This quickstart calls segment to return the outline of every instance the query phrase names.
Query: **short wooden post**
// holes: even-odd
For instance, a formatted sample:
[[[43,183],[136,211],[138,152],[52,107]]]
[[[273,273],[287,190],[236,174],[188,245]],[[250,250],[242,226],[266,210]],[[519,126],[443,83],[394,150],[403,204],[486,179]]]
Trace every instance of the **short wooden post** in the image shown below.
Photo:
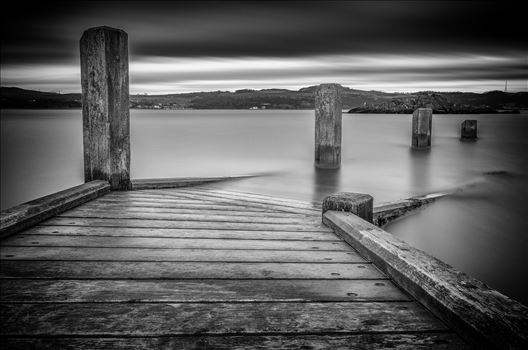
[[[414,111],[412,121],[412,148],[422,149],[429,148],[431,147],[432,117],[432,108],[419,108]]]
[[[338,84],[321,84],[318,88],[315,95],[315,167],[320,168],[334,169],[340,167],[341,157],[342,111],[341,93],[342,87]]]
[[[121,30],[107,27],[97,27],[89,29],[84,32],[80,41],[83,129],[85,182],[96,180],[108,180],[112,190],[123,190],[130,189],[130,142],[128,40],[127,33]]]
[[[477,138],[477,120],[465,120],[461,125],[461,140],[476,140]]]
[[[322,205],[322,214],[329,210],[350,212],[371,223],[373,222],[373,197],[367,194],[343,192],[330,195],[325,198]]]

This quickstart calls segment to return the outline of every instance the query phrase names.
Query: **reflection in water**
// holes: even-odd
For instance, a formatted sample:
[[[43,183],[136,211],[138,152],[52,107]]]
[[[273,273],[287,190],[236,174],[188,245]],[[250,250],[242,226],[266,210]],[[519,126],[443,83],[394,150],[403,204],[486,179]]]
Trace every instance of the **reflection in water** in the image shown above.
[[[336,193],[336,189],[341,188],[340,173],[340,169],[321,169],[314,167],[313,197],[312,198],[313,201],[319,201],[326,196],[332,193]]]
[[[431,188],[430,180],[430,169],[431,165],[430,163],[431,149],[415,149],[409,146],[409,152],[410,156],[409,163],[409,181],[410,179],[409,187],[414,188],[418,193],[422,194],[426,194],[426,191]]]

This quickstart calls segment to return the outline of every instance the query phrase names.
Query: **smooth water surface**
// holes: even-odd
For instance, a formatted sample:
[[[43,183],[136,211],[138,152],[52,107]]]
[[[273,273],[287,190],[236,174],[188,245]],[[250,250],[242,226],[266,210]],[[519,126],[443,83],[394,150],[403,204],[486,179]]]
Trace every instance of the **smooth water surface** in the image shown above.
[[[319,201],[327,194],[338,191],[364,192],[373,195],[376,203],[439,191],[455,191],[454,195],[430,205],[418,213],[391,224],[386,229],[414,246],[424,250],[487,283],[519,301],[528,304],[528,288],[526,267],[528,263],[528,236],[524,220],[528,215],[528,207],[524,204],[528,195],[528,115],[436,115],[433,119],[432,149],[428,151],[414,151],[410,149],[411,115],[343,115],[342,165],[340,170],[317,170],[313,168],[314,138],[314,111],[256,110],[181,110],[173,111],[131,110],[132,178],[139,178],[238,175],[243,174],[262,174],[254,178],[217,184],[215,187],[294,198]],[[82,183],[82,127],[80,110],[3,110],[1,121],[1,209]],[[466,119],[478,119],[479,137],[478,142],[463,142],[459,140],[461,122]]]

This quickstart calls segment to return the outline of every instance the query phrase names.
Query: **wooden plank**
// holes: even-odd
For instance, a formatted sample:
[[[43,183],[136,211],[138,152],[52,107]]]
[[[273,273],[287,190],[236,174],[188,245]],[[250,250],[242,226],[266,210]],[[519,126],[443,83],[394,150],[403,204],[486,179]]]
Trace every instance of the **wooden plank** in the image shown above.
[[[127,200],[129,201],[105,200],[104,197],[83,205],[84,206],[114,207],[123,208],[136,208],[143,209],[141,208],[164,209],[193,210],[216,210],[254,212],[258,213],[265,212],[288,213],[251,207],[216,203],[192,200],[174,203],[162,203],[155,201]]]
[[[104,194],[110,191],[110,185],[105,181],[96,180],[82,185],[77,186],[49,195],[25,203],[0,212],[0,239],[32,226],[57,214],[77,206]]]
[[[271,263],[201,262],[125,262],[81,261],[17,261],[3,260],[1,264],[0,274],[1,278],[29,278],[52,279],[269,279],[379,279],[387,278],[370,263]]]
[[[319,201],[298,200],[296,199],[286,198],[268,195],[247,192],[243,192],[231,190],[227,191],[205,186],[201,186],[196,188],[193,188],[193,190],[200,191],[204,191],[221,195],[223,194],[226,195],[240,196],[249,200],[254,199],[259,199],[268,201],[273,203],[274,202],[278,204],[283,203],[287,203],[297,205],[310,206],[315,209],[320,210],[323,204]]]
[[[340,241],[321,242],[314,241],[249,240],[251,239],[238,240],[226,239],[190,239],[139,237],[110,237],[90,236],[32,235],[24,233],[6,239],[2,243],[3,247],[13,246],[82,247],[100,247],[139,248],[204,249],[214,249],[235,250],[239,249],[250,250],[303,250],[326,251],[352,251],[352,249],[347,243]]]
[[[156,229],[148,228],[98,227],[76,226],[36,226],[25,231],[24,234],[39,235],[103,236],[108,237],[142,237],[165,238],[206,239],[247,239],[313,241],[335,241],[340,239],[332,232],[302,232],[280,231],[260,231],[254,230],[250,231],[228,230],[202,229]]]
[[[157,190],[156,193],[161,192],[167,194],[171,194],[179,198],[196,199],[194,200],[208,201],[216,203],[222,203],[232,205],[248,206],[258,208],[276,211],[291,212],[291,213],[314,214],[321,211],[311,209],[297,208],[289,206],[271,204],[263,202],[242,200],[241,198],[229,199],[231,198],[224,198],[209,196],[195,192],[190,191],[182,192],[184,191],[179,189],[177,193],[172,193],[177,190]]]
[[[297,214],[281,212],[262,211],[250,210],[245,210],[241,208],[234,208],[222,209],[218,208],[213,210],[206,207],[202,207],[197,209],[189,208],[167,208],[162,206],[158,207],[141,207],[118,204],[106,204],[88,203],[74,209],[81,211],[92,211],[96,212],[101,210],[109,212],[116,212],[114,211],[134,213],[134,212],[149,213],[190,214],[213,215],[228,215],[235,216],[258,217],[266,216],[267,217],[290,218],[308,218],[313,216],[302,214]]]
[[[356,349],[402,350],[406,349],[427,350],[431,349],[440,350],[465,350],[471,348],[453,333],[425,333],[379,333],[336,335],[294,335],[260,336],[206,336],[202,335],[179,337],[157,337],[129,338],[125,337],[107,338],[75,338],[71,337],[63,338],[4,338],[4,343],[8,348],[13,350],[35,348],[44,350],[51,349],[71,349],[86,350],[99,349],[116,350],[171,349],[188,350],[205,349],[228,350],[258,350],[267,349],[272,350],[295,349],[331,349],[335,350]]]
[[[70,217],[91,218],[114,219],[133,219],[152,220],[175,221],[225,222],[238,223],[253,223],[257,224],[261,223],[282,224],[299,224],[303,225],[312,224],[316,224],[320,225],[321,221],[320,216],[304,217],[284,217],[268,216],[264,213],[257,216],[250,216],[211,214],[201,214],[197,213],[191,214],[167,213],[155,212],[156,213],[142,212],[130,212],[122,210],[82,210],[74,209],[57,215],[59,217],[72,218]]]
[[[344,239],[391,277],[409,293],[457,330],[476,343],[486,347],[495,346],[501,348],[528,348],[528,307],[509,298],[472,277],[461,272],[422,251],[416,249],[379,228],[349,213],[329,211],[323,217],[326,224],[332,227]]]
[[[157,203],[170,205],[173,204],[179,205],[184,204],[203,204],[214,203],[211,201],[206,201],[194,199],[184,199],[172,198],[168,199],[156,198],[152,198],[140,197],[130,198],[114,196],[105,196],[93,202],[96,203],[107,203],[117,205],[121,203],[125,204],[132,202],[140,202],[144,203],[153,204]]]
[[[196,280],[174,281],[100,280],[30,280],[14,279],[1,281],[0,297],[1,303],[28,302],[33,303],[48,302],[93,302],[120,303],[127,302],[142,303],[149,302],[178,303],[201,302],[258,302],[287,301],[291,302],[352,301],[411,301],[409,297],[387,280],[271,280]]]
[[[129,248],[108,248],[104,247],[92,248],[64,247],[0,247],[0,258],[4,260],[88,260],[121,261],[214,261],[253,262],[365,262],[355,251],[344,252],[322,251],[288,251],[266,250],[229,250],[175,249]]]
[[[271,200],[256,198],[248,198],[241,196],[229,194],[220,194],[204,191],[197,191],[182,189],[174,189],[170,190],[156,191],[156,193],[171,194],[182,197],[183,196],[194,196],[193,198],[206,200],[229,201],[234,201],[238,203],[251,205],[260,204],[275,207],[284,210],[291,210],[292,209],[309,213],[320,213],[320,209],[308,203],[300,204],[296,204],[289,202],[278,202]]]
[[[285,231],[312,232],[333,232],[322,224],[316,225],[289,224],[253,223],[236,223],[217,221],[181,221],[159,220],[123,219],[82,218],[55,217],[40,224],[43,225],[51,225],[84,226],[95,227],[93,226],[116,227],[161,228],[202,229],[246,230]]]
[[[132,189],[135,190],[153,189],[168,188],[183,187],[192,186],[196,186],[204,184],[217,182],[234,180],[247,178],[256,176],[258,175],[241,175],[237,176],[231,176],[209,177],[198,177],[166,178],[138,179],[132,179]]]
[[[3,326],[0,331],[2,335],[59,335],[114,336],[118,335],[145,336],[178,335],[199,333],[204,334],[246,333],[257,334],[323,332],[345,333],[352,332],[360,332],[447,331],[446,327],[419,304],[414,302],[366,302],[288,303],[202,303],[110,304],[100,303],[62,304],[3,304],[3,311],[0,315]]]
[[[109,198],[125,200],[132,199],[139,199],[143,198],[148,200],[152,199],[167,200],[179,200],[177,199],[185,200],[189,200],[182,196],[170,195],[155,191],[120,191],[118,192],[112,192],[105,196],[105,198]]]
[[[241,200],[251,202],[276,205],[281,206],[303,209],[306,209],[320,212],[320,209],[312,203],[307,201],[301,201],[289,199],[285,199],[268,196],[263,196],[243,194],[229,191],[214,191],[201,188],[191,189],[187,189],[183,188],[183,189],[166,190],[165,193],[173,193],[177,195],[183,193],[192,193],[201,194],[206,197],[236,200]]]
[[[96,201],[95,203],[110,203],[115,205],[121,203],[130,203],[141,202],[142,205],[149,204],[164,204],[164,206],[187,204],[205,204],[211,206],[225,205],[236,206],[245,210],[252,208],[267,211],[293,213],[309,215],[315,215],[321,212],[312,210],[298,209],[273,205],[268,205],[259,203],[243,202],[225,199],[226,200],[219,199],[219,200],[208,198],[201,198],[197,195],[193,194],[191,195],[185,194],[186,197],[177,197],[175,196],[170,198],[152,197],[138,196],[134,197],[118,196],[116,195],[106,196]],[[192,195],[192,199],[188,197]]]

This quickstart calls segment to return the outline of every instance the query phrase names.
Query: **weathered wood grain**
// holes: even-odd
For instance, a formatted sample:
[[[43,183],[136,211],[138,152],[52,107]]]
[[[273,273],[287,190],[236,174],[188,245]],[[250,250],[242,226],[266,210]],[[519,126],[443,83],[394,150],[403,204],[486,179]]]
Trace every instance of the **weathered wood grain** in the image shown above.
[[[203,201],[208,201],[216,203],[222,203],[232,205],[237,205],[246,206],[270,210],[295,213],[312,214],[320,212],[318,209],[306,208],[301,208],[289,205],[268,203],[268,202],[261,200],[246,200],[242,198],[234,196],[233,198],[214,196],[210,194],[200,193],[179,189],[175,189],[171,190],[157,190],[156,193],[162,191],[166,194],[172,194],[180,198],[193,199]]]
[[[156,205],[163,204],[168,207],[173,205],[190,204],[196,204],[207,205],[211,207],[216,206],[237,206],[243,210],[256,209],[263,211],[268,211],[290,213],[297,214],[314,215],[317,211],[304,209],[298,209],[291,207],[287,207],[258,203],[244,202],[228,199],[202,198],[195,194],[183,194],[184,197],[175,196],[161,197],[136,196],[132,197],[118,196],[113,194],[104,197],[98,200],[94,203],[106,203],[110,202],[115,204],[124,203],[124,204],[129,203],[139,202],[143,205],[147,204],[152,205]]]
[[[342,97],[341,99],[342,87],[338,84],[322,84],[315,90],[315,167],[320,168],[335,169],[340,167],[341,159],[342,119]]]
[[[236,194],[224,193],[217,193],[209,191],[202,191],[198,190],[196,191],[183,188],[183,189],[166,190],[161,193],[172,194],[177,196],[190,195],[197,196],[194,198],[209,200],[235,201],[241,204],[247,203],[248,204],[253,205],[258,203],[271,206],[281,210],[285,208],[299,209],[300,210],[307,211],[308,213],[319,212],[320,210],[310,203],[305,202],[283,201],[276,201],[272,199],[264,198],[247,198]],[[162,191],[156,191],[156,193],[160,193]]]
[[[11,279],[13,280],[0,280],[0,299],[2,303],[27,302],[33,303],[42,302],[103,302],[107,303],[140,302],[168,302],[177,303],[200,302],[260,302],[283,301],[295,302],[346,301],[410,301],[409,297],[389,281],[385,280],[223,280],[150,281],[122,280],[44,280]]]
[[[411,144],[412,148],[419,149],[426,149],[431,147],[432,125],[432,116],[433,112],[431,108],[418,108],[413,112],[412,121],[412,140]]]
[[[190,200],[171,203],[155,201],[127,200],[128,201],[118,200],[108,200],[103,197],[88,204],[95,206],[107,206],[110,208],[114,207],[125,208],[136,208],[167,209],[172,210],[176,209],[187,210],[225,210],[234,211],[241,210],[245,212],[267,212],[286,213],[258,208],[213,203],[204,201]]]
[[[183,187],[203,185],[204,184],[217,182],[235,180],[258,176],[256,175],[242,175],[238,176],[231,176],[209,177],[203,177],[163,178],[141,179],[132,179],[132,190],[157,189]]]
[[[433,193],[423,196],[417,196],[406,199],[380,204],[374,207],[373,216],[373,223],[377,226],[382,227],[398,219],[403,217],[417,209],[436,200],[446,196],[448,193]]]
[[[192,334],[196,333],[205,334],[245,333],[256,334],[323,332],[360,332],[447,331],[446,327],[421,306],[414,302],[394,302],[388,303],[370,302],[278,303],[217,303],[109,304],[92,303],[72,304],[3,304],[3,312],[0,317],[4,326],[0,331],[2,335],[56,335],[117,336],[121,335],[150,336]]]
[[[341,212],[329,211],[323,215],[324,222],[368,259],[373,262],[408,292],[456,330],[481,346],[504,348],[528,348],[528,308],[469,276],[418,249],[412,247],[390,234],[352,214]]]
[[[83,33],[80,44],[83,129],[84,165],[85,181],[100,180],[109,181],[112,189],[125,190],[130,188],[130,140],[129,95],[128,42],[128,34],[121,30],[107,27],[98,27],[87,30]]]
[[[131,248],[110,248],[106,247],[90,248],[66,247],[0,247],[0,258],[4,260],[79,260],[130,261],[213,261],[254,262],[364,262],[366,261],[353,251],[344,252],[322,251],[292,251],[262,250],[235,250],[173,249]]]
[[[189,239],[167,238],[139,237],[112,237],[90,236],[32,235],[23,233],[6,239],[2,243],[2,247],[15,246],[23,246],[72,247],[107,247],[134,248],[209,249],[235,250],[239,249],[250,250],[307,250],[330,251],[351,251],[350,247],[347,243],[340,241],[314,241],[249,240],[249,239],[236,240],[228,239]]]
[[[117,196],[113,195],[109,195],[99,199],[94,203],[113,204],[117,205],[121,203],[125,204],[131,202],[138,202],[155,204],[155,203],[171,205],[172,204],[180,205],[183,204],[215,204],[210,201],[198,200],[194,199],[170,198],[165,199],[163,198],[147,198],[146,196],[130,197]]]
[[[79,211],[105,211],[110,212],[145,213],[183,214],[214,215],[260,217],[264,216],[268,217],[287,218],[309,218],[314,215],[297,214],[281,212],[261,211],[245,210],[240,208],[236,209],[230,209],[221,208],[212,210],[206,207],[198,208],[200,209],[180,208],[180,209],[160,207],[141,207],[122,205],[88,203],[75,209]]]
[[[32,226],[57,214],[82,204],[106,193],[110,191],[110,186],[107,181],[96,180],[88,183],[70,188],[14,207],[1,212],[0,215],[0,239]]]
[[[326,279],[381,279],[387,277],[370,263],[257,263],[246,262],[242,263],[232,262],[124,262],[102,261],[38,261],[4,260],[1,265],[0,277],[5,278],[73,279],[199,279]]]
[[[231,230],[201,229],[164,229],[142,228],[104,227],[70,226],[36,226],[25,231],[24,234],[39,235],[94,236],[117,237],[142,237],[165,238],[207,239],[259,239],[268,240],[335,241],[340,239],[332,232],[309,232],[275,231],[263,231],[253,230],[249,231]]]
[[[238,198],[250,201],[261,201],[265,203],[280,205],[288,205],[294,207],[311,209],[318,210],[322,207],[320,202],[303,201],[299,200],[282,198],[263,195],[251,193],[247,193],[235,191],[231,191],[212,189],[201,186],[202,187],[193,188],[194,191],[198,193],[203,193],[220,197],[229,198],[229,199]],[[185,190],[183,189],[178,189],[170,192],[178,193],[178,190]]]
[[[402,350],[406,349],[427,350],[431,349],[442,350],[465,350],[470,348],[459,337],[452,333],[379,333],[336,335],[291,335],[269,336],[207,336],[201,335],[181,337],[164,337],[130,338],[121,337],[111,338],[4,338],[5,345],[10,349],[16,350],[33,348],[46,349],[90,350],[95,349],[121,350],[126,349],[169,349],[190,350],[205,349],[228,350],[260,350],[264,349],[275,350],[291,349],[322,350],[326,349],[339,350],[364,350],[368,349],[391,350]]]
[[[202,214],[198,213],[188,214],[173,213],[151,212],[130,212],[123,210],[91,210],[73,209],[57,215],[59,217],[101,218],[106,219],[133,219],[152,220],[175,221],[184,221],[188,222],[195,221],[242,223],[252,223],[257,224],[261,223],[280,224],[297,224],[304,225],[312,223],[319,224],[321,219],[317,216],[306,216],[302,217],[296,216],[290,217],[268,216],[264,213],[257,216],[251,216],[211,214]]]
[[[352,213],[369,222],[372,222],[373,214],[373,197],[367,194],[346,192],[340,192],[326,196],[322,204],[322,211],[323,215],[327,211],[331,210],[348,212]]]
[[[312,232],[330,232],[332,231],[323,225],[297,224],[283,224],[261,223],[243,223],[216,221],[181,221],[159,220],[125,219],[83,218],[73,217],[55,217],[40,224],[42,225],[51,225],[84,226],[92,227],[96,226],[115,227],[159,228],[204,229],[244,230],[287,231]]]

